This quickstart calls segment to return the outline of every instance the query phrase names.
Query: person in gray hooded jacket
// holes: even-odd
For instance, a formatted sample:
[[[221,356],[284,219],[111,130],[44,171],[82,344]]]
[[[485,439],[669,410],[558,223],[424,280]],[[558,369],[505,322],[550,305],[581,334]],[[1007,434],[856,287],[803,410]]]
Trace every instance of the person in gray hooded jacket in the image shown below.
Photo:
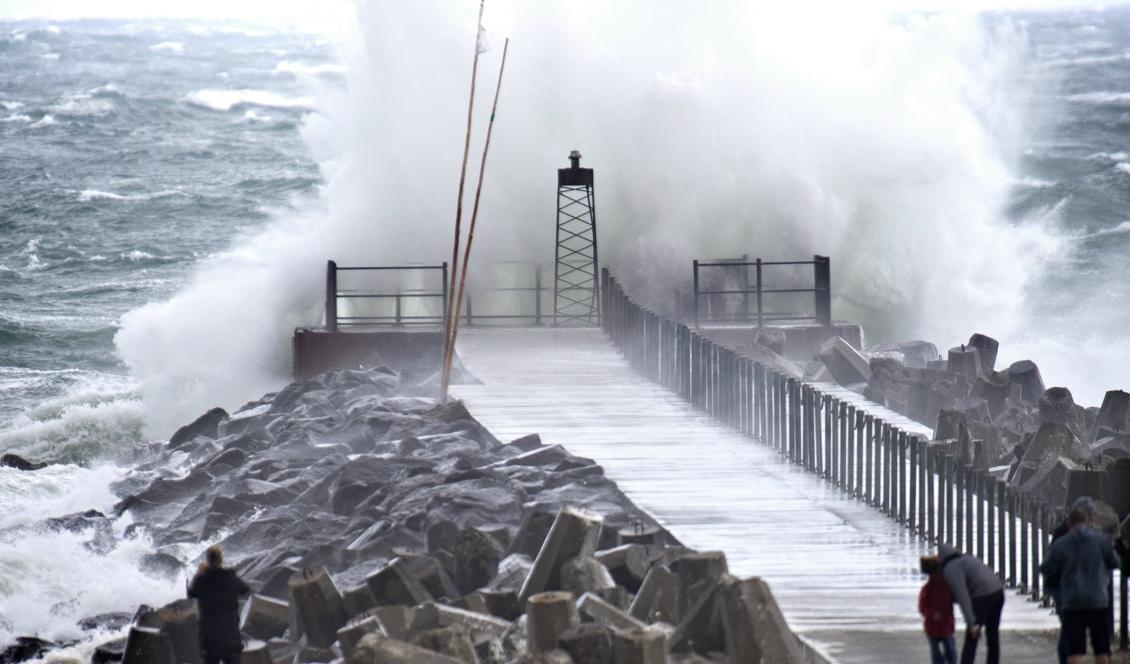
[[[1004,601],[1004,587],[997,574],[974,556],[961,553],[948,544],[940,544],[938,553],[942,568],[942,574],[961,610],[966,626],[966,631],[961,656],[961,664],[971,664],[975,661],[977,645],[983,631],[986,638],[987,664],[999,664],[1000,658],[999,628]]]

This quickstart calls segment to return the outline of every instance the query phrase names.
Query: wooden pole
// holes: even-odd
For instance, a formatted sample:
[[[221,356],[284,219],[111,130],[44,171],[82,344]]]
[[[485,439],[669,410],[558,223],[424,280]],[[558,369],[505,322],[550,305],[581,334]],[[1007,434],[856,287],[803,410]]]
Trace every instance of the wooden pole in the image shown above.
[[[472,128],[472,122],[480,47],[479,41],[482,33],[482,18],[485,6],[485,0],[480,0],[480,7],[475,38],[475,47],[468,105],[464,150],[459,181],[454,233],[450,281],[446,310],[449,314],[444,322],[444,342],[445,354],[443,360],[445,368],[451,363],[447,355],[454,319],[450,314],[454,309],[454,300],[461,234],[461,222],[467,165],[468,161]],[[440,403],[445,403],[447,398],[446,382],[439,396]]]
[[[454,303],[454,313],[451,320],[450,333],[446,348],[441,387],[442,401],[446,401],[451,375],[459,324],[461,306],[463,299],[479,206],[486,165],[506,61],[509,39],[504,42],[504,48],[482,156],[467,241],[464,252],[458,291]]]

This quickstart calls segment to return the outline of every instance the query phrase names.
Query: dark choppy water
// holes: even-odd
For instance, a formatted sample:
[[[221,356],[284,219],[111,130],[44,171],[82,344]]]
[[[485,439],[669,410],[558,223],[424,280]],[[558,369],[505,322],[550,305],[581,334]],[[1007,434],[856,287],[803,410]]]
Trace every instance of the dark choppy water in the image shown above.
[[[287,206],[293,197],[311,194],[319,182],[319,172],[298,132],[304,115],[312,110],[318,89],[342,82],[331,45],[309,35],[265,34],[230,27],[89,21],[58,24],[0,24],[0,241],[0,422],[21,415],[15,427],[39,426],[60,435],[80,435],[92,428],[136,437],[140,426],[128,398],[132,385],[112,343],[122,314],[138,305],[172,296],[198,261],[228,247],[234,235],[264,223],[267,209]],[[71,422],[58,421],[70,409]],[[13,441],[27,446],[27,435]]]

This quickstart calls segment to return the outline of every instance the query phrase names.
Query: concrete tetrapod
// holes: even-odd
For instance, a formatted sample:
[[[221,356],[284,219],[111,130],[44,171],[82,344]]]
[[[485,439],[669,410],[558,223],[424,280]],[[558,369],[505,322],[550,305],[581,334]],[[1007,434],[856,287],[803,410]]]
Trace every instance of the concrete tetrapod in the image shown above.
[[[613,643],[613,664],[667,664],[668,660],[666,649],[666,633],[661,629],[653,627],[645,627],[626,631],[613,631],[612,635]]]
[[[125,653],[122,660],[123,664],[175,664],[172,648],[167,638],[156,628],[134,626],[130,630],[125,649]]]
[[[728,664],[802,664],[805,660],[797,639],[789,627],[774,598],[768,584],[758,577],[742,579],[727,575],[722,579],[716,594],[717,607],[722,619]]]
[[[558,591],[535,594],[526,601],[526,623],[528,650],[531,654],[557,649],[561,634],[576,622],[576,614],[572,593]]]
[[[534,594],[547,590],[555,590],[561,587],[560,571],[563,564],[576,557],[591,557],[595,552],[600,533],[602,521],[600,516],[586,514],[573,508],[562,508],[557,515],[526,579],[519,594],[519,601],[524,601]]]
[[[316,570],[306,569],[288,579],[288,588],[290,599],[290,607],[305,635],[308,644],[316,648],[328,648],[335,642],[337,630],[346,623],[347,618],[340,593],[324,568],[320,567]]]
[[[287,602],[255,593],[245,604],[241,621],[241,632],[256,639],[267,640],[281,636],[287,630],[289,619],[289,606]]]
[[[464,664],[461,660],[400,641],[383,637],[376,634],[366,634],[346,658],[346,664]]]

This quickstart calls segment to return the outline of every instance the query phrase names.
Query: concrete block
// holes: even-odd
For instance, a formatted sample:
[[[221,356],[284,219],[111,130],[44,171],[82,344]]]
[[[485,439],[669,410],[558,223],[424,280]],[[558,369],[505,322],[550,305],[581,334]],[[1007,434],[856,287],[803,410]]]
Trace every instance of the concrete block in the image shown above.
[[[342,591],[342,596],[343,604],[347,617],[350,618],[360,615],[376,607],[377,603],[371,592],[366,582]]]
[[[637,592],[650,567],[648,546],[640,544],[626,544],[614,548],[596,552],[593,557],[598,561],[608,570],[615,582],[633,593]]]
[[[846,341],[839,337],[835,337],[826,341],[820,348],[819,357],[838,383],[845,386],[857,383],[865,383],[871,378],[871,371],[868,361]]]
[[[613,656],[612,663],[617,664],[667,664],[667,634],[663,630],[653,627],[646,627],[628,631],[614,631],[612,635],[613,641]]]
[[[593,556],[600,533],[602,521],[601,517],[587,514],[571,508],[562,508],[558,513],[526,579],[519,594],[520,602],[535,594],[547,590],[555,590],[561,587],[560,573],[561,567],[567,561],[580,556]]]
[[[679,590],[678,577],[665,566],[657,564],[650,569],[628,610],[629,615],[645,623],[660,622],[675,624],[678,620],[678,600]]]
[[[171,644],[158,628],[133,626],[130,630],[125,647],[125,653],[122,660],[123,664],[176,664]]]
[[[413,573],[404,560],[400,558],[394,558],[383,567],[366,577],[366,584],[378,607],[393,605],[413,606],[433,599]]]
[[[432,556],[418,555],[406,559],[409,568],[423,587],[433,598],[440,599],[454,600],[460,597],[461,593],[452,578],[445,569],[438,558]]]
[[[501,636],[511,625],[510,621],[485,614],[436,603],[435,607],[438,623],[440,627],[459,626],[472,635],[486,635],[492,637]]]
[[[720,583],[716,599],[723,626],[728,664],[804,664],[806,660],[797,640],[782,614],[768,585],[760,578],[739,579],[728,575]]]
[[[254,593],[244,605],[240,623],[241,632],[255,639],[266,641],[283,635],[288,627],[289,619],[289,604],[282,600]]]
[[[1103,484],[1105,490],[1103,498],[1115,511],[1119,516],[1123,518],[1130,514],[1130,458],[1123,458],[1112,462],[1106,467],[1107,477]]]
[[[578,611],[581,615],[597,623],[612,629],[627,630],[634,629],[646,626],[646,623],[636,619],[626,612],[593,593],[585,593],[576,603]]]
[[[346,664],[466,664],[458,659],[398,640],[382,637],[376,634],[368,634],[361,639],[353,650],[346,656]]]
[[[998,353],[999,343],[996,339],[980,333],[975,333],[970,338],[966,346],[974,349],[978,352],[980,368],[984,372],[993,372]]]
[[[617,540],[620,545],[632,544],[655,545],[662,545],[664,539],[662,530],[657,526],[647,526],[638,525],[630,527],[622,528],[617,533]]]
[[[615,588],[616,584],[607,568],[593,557],[577,557],[566,562],[561,569],[561,589],[572,593],[578,597],[588,592]]]
[[[964,346],[950,348],[948,351],[948,369],[950,373],[959,375],[965,377],[971,384],[981,372],[980,356],[977,349]]]
[[[988,406],[992,418],[994,419],[1003,411],[1008,400],[1010,385],[1007,373],[1003,372],[999,373],[987,371],[983,371],[974,382],[969,394],[973,397],[984,399]]]
[[[526,603],[526,628],[528,649],[530,653],[538,653],[556,649],[561,634],[576,622],[576,613],[571,593],[557,591],[540,593],[531,596]]]
[[[559,640],[560,648],[569,654],[575,664],[607,664],[613,661],[611,630],[601,625],[590,623],[582,623],[571,627],[562,633]]]
[[[510,589],[497,590],[488,588],[484,588],[474,593],[482,601],[486,613],[510,621],[517,619],[522,613],[522,608],[518,601],[517,591]]]
[[[719,551],[692,553],[682,556],[672,564],[672,568],[677,576],[679,585],[679,619],[682,620],[692,606],[703,596],[712,592],[720,579],[728,572],[725,554]]]
[[[430,651],[438,653],[469,664],[479,664],[478,656],[473,643],[466,629],[458,625],[450,625],[448,626],[425,630],[415,636],[413,643]]]
[[[1066,473],[1066,494],[1063,506],[1068,508],[1078,497],[1087,496],[1100,501],[1105,494],[1104,482],[1107,476],[1106,472],[1101,470],[1093,470],[1082,468],[1073,468]]]
[[[681,613],[680,620],[667,642],[671,650],[682,652],[690,651],[697,652],[720,651],[724,649],[724,637],[720,614],[714,597],[720,586],[716,583],[698,595],[697,600]]]
[[[470,593],[490,583],[497,573],[500,560],[505,556],[505,550],[493,536],[474,528],[462,529],[455,542],[454,557],[454,582],[461,595]]]
[[[1007,371],[1009,376],[1010,383],[1020,385],[1020,399],[1029,403],[1036,404],[1045,391],[1045,387],[1037,365],[1029,360],[1021,360],[1010,365]]]
[[[263,641],[255,639],[249,639],[246,643],[240,659],[241,664],[273,664],[272,659],[267,644]]]
[[[1126,432],[1128,428],[1128,417],[1130,417],[1130,393],[1120,390],[1114,390],[1106,392],[1095,422],[1091,428],[1090,437],[1092,441],[1098,438],[1098,431],[1103,427],[1115,432]]]
[[[194,600],[182,599],[171,603],[157,610],[162,624],[160,629],[172,647],[174,658],[177,663],[199,664],[202,660],[199,639],[199,624],[197,611]]]
[[[555,513],[539,509],[533,509],[526,513],[517,531],[513,537],[508,552],[510,554],[522,554],[532,559],[537,556],[555,520]]]
[[[288,582],[291,612],[296,618],[305,636],[307,643],[314,648],[328,648],[335,642],[337,630],[346,624],[347,619],[341,595],[323,566],[316,569],[305,569],[301,573],[293,575]]]
[[[378,634],[386,636],[390,636],[384,632],[379,619],[375,614],[360,616],[347,622],[337,633],[337,639],[343,653],[347,654],[351,652],[364,636],[368,634]]]

